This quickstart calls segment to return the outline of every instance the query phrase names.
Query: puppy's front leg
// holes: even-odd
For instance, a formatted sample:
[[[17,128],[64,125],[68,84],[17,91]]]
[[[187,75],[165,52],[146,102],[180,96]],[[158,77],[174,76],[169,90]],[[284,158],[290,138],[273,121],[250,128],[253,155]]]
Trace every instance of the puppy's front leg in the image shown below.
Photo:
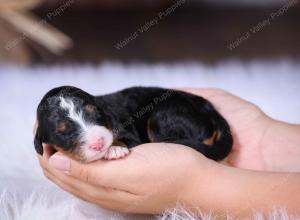
[[[104,157],[104,159],[108,160],[112,160],[122,158],[128,155],[129,153],[129,149],[127,147],[117,146],[111,146],[107,151]]]

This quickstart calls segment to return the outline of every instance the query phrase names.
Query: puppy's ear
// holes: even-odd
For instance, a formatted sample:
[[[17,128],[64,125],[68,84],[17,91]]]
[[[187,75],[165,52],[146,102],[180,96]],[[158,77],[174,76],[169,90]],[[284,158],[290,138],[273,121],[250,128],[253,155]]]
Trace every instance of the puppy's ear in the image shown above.
[[[39,130],[38,127],[35,135],[34,142],[35,149],[38,154],[43,155],[43,150],[42,141],[39,134]]]

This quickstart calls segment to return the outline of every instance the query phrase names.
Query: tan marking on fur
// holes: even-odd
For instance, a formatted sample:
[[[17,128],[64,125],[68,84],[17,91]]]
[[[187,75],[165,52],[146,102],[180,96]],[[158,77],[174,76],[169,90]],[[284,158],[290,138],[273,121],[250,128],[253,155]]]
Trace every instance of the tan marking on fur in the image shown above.
[[[150,141],[151,142],[155,142],[153,135],[153,131],[151,129],[149,123],[150,125],[150,120],[148,120],[147,125],[147,134]]]
[[[220,139],[221,133],[220,131],[215,131],[211,137],[204,140],[203,143],[207,145],[211,145],[215,143],[216,141]]]
[[[84,110],[85,110],[90,113],[95,111],[95,106],[88,104],[89,105],[84,106]]]
[[[66,126],[65,122],[59,122],[56,128],[58,130],[56,131],[63,132],[64,132],[66,128]]]
[[[217,133],[216,141],[220,140],[221,134],[220,130],[219,132],[218,130]]]

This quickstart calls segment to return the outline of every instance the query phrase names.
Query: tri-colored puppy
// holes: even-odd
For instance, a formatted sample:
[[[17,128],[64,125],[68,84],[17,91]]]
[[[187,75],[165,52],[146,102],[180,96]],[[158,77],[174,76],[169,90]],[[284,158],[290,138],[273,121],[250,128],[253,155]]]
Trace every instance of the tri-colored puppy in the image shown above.
[[[210,158],[214,160],[222,160],[231,152],[233,141],[228,123],[214,108],[211,103],[201,97],[179,91],[159,88],[133,87],[114,93],[102,96],[93,96],[78,88],[67,86],[62,86],[51,90],[44,96],[39,105],[37,111],[38,126],[34,141],[35,149],[39,154],[43,154],[42,143],[50,144],[57,151],[61,151],[82,162],[89,162],[100,159],[116,159],[126,156],[131,148],[144,143],[155,142],[162,142],[182,144],[192,148]]]

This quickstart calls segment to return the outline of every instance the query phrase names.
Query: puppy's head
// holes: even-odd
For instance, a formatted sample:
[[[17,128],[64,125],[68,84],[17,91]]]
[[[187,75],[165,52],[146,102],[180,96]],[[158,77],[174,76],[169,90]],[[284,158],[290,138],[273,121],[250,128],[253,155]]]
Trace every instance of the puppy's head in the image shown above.
[[[67,86],[63,86],[51,90],[44,96],[37,109],[37,114],[38,126],[34,142],[36,150],[39,154],[43,153],[42,143],[46,143],[52,145],[57,151],[61,151],[80,161],[88,162],[102,158],[113,142],[113,133],[107,128],[109,127],[108,122],[102,110],[97,107],[93,96],[78,88]]]

